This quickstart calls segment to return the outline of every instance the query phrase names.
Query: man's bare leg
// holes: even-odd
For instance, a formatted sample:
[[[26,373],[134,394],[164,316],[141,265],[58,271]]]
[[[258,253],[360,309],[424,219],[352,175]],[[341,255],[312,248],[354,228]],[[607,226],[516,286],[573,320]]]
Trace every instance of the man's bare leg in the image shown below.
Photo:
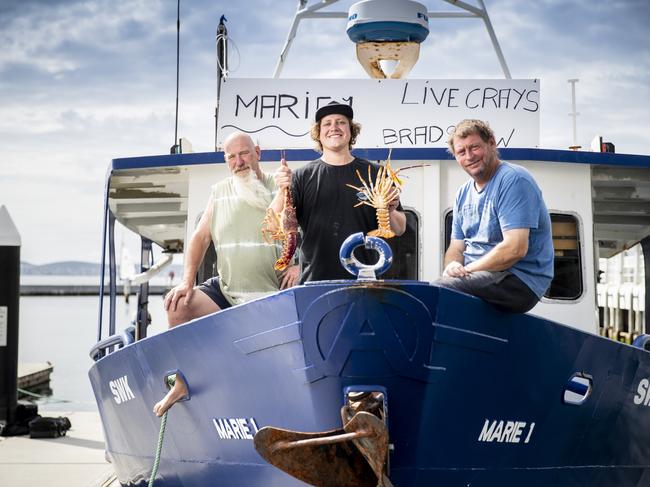
[[[167,310],[169,327],[171,328],[177,325],[215,312],[220,310],[219,306],[215,303],[203,292],[195,288],[195,290],[189,304],[185,305],[182,299],[179,301],[176,310]],[[154,405],[153,412],[160,417],[175,403],[187,395],[188,395],[188,389],[185,383],[177,373],[175,379],[175,383],[162,400]]]
[[[190,301],[186,306],[182,297],[178,302],[175,310],[170,308],[167,312],[168,322],[170,328],[178,325],[220,310],[220,307],[207,295],[199,289],[194,288]]]

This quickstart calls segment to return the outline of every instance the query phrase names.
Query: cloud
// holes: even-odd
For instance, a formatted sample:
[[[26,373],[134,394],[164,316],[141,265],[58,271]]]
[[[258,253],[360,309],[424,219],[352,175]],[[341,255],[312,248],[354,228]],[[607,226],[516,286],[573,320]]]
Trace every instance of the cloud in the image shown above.
[[[176,88],[176,2],[165,0],[111,0],[29,1],[5,0],[0,4],[0,137],[3,147],[0,163],[0,204],[6,204],[23,235],[23,258],[37,262],[75,258],[98,260],[104,178],[111,158],[166,153],[173,143]],[[621,152],[650,154],[650,134],[647,129],[650,79],[650,2],[614,0],[607,2],[551,0],[524,3],[519,0],[486,0],[488,11],[513,77],[541,79],[541,142],[547,148],[567,148],[571,143],[571,95],[568,79],[577,77],[578,142],[586,148],[594,135],[601,134]],[[189,137],[196,151],[213,151],[216,86],[215,34],[220,15],[225,14],[231,40],[230,63],[233,77],[271,77],[290,27],[297,2],[262,0],[243,2],[214,2],[195,0],[181,3],[181,52],[179,136]],[[412,78],[499,78],[504,77],[482,22],[476,19],[431,19],[429,39],[421,46],[420,60],[411,73]],[[355,46],[345,35],[345,19],[302,21],[282,77],[317,78],[367,78],[355,56]],[[353,0],[344,0],[323,10],[347,11]],[[454,7],[426,1],[434,10],[449,11]]]
[[[23,10],[14,9],[15,16],[4,22],[3,28],[0,32],[0,42],[5,48],[0,56],[0,72],[14,81],[29,77],[19,75],[24,73],[30,76],[39,73],[42,81],[64,81],[70,84],[86,84],[113,79],[118,80],[124,76],[123,69],[117,69],[130,59],[138,59],[137,63],[129,64],[137,74],[139,66],[151,68],[160,60],[147,55],[158,43],[165,42],[171,48],[174,44],[172,13],[170,2],[102,2],[92,2],[40,5],[36,9],[32,3]],[[164,23],[158,20],[167,16],[170,22]],[[151,76],[151,69],[145,69],[142,73],[147,72]]]

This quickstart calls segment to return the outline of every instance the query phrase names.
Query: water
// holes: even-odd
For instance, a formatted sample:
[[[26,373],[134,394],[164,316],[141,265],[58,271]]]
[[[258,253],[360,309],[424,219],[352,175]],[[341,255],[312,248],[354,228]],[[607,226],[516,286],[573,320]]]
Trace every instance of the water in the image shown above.
[[[94,296],[21,296],[20,301],[19,320],[19,362],[52,362],[54,366],[50,386],[53,391],[52,398],[38,401],[39,409],[58,411],[89,411],[96,410],[94,397],[87,373],[93,362],[87,353],[96,342],[99,299]],[[149,296],[149,311],[152,317],[152,324],[148,329],[148,336],[166,330],[166,319],[162,304],[162,296]],[[132,321],[136,311],[137,300],[131,295],[130,304],[126,304],[123,298],[117,297],[116,331],[121,331]],[[105,315],[108,308],[108,298],[104,299]]]

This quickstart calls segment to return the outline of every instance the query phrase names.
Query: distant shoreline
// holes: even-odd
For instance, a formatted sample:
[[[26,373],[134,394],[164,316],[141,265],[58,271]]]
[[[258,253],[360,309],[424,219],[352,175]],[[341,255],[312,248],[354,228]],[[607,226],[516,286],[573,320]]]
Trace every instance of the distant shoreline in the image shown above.
[[[100,280],[98,276],[63,275],[20,275],[20,296],[98,296]],[[161,295],[178,283],[178,279],[170,280],[169,276],[162,275],[154,277],[149,283],[149,294],[154,295]],[[123,284],[119,280],[116,289],[116,295],[123,296]],[[104,282],[104,295],[109,295],[108,279]],[[130,294],[134,295],[139,291],[139,286],[131,286]]]
[[[99,293],[99,285],[83,285],[73,284],[69,285],[61,284],[53,284],[49,285],[20,285],[20,296],[97,296]],[[169,286],[165,285],[149,285],[149,295],[163,295],[169,290]],[[124,296],[123,285],[117,285],[116,292],[116,296]],[[131,286],[130,295],[135,295],[138,290],[138,286]],[[104,295],[108,295],[109,291],[108,286],[104,287]]]
[[[20,267],[21,276],[54,276],[52,277],[65,276],[75,278],[82,277],[99,279],[102,268],[100,263],[76,261],[67,261],[55,262],[44,264],[32,264],[21,260]],[[177,275],[182,273],[183,269],[182,265],[176,264],[171,264],[163,269],[162,274],[166,275],[171,271]],[[128,275],[140,272],[138,267],[134,266],[124,270],[126,275]],[[106,265],[105,273],[108,274],[108,265]],[[120,266],[118,265],[115,270],[119,272]]]

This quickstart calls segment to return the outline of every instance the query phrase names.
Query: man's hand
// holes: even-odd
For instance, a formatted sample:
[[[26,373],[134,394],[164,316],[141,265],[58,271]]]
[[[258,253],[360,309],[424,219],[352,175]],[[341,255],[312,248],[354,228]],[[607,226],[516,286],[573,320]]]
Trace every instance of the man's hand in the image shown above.
[[[510,269],[515,264],[527,254],[528,248],[529,228],[507,230],[503,232],[503,240],[485,254],[478,259],[471,262],[464,267],[465,271],[469,273],[481,271],[487,271],[496,272]]]
[[[283,157],[280,167],[276,171],[274,175],[275,183],[279,189],[289,188],[291,186],[292,176],[292,171],[288,166],[285,159]]]
[[[394,211],[398,208],[400,201],[399,195],[396,195],[388,204],[388,211],[390,212]]]
[[[281,278],[280,287],[281,290],[290,288],[296,285],[298,281],[300,274],[300,267],[297,265],[292,265],[286,269],[284,273]]]
[[[465,268],[460,262],[456,261],[451,261],[445,268],[443,273],[443,277],[464,277],[468,276],[472,273]]]
[[[188,306],[191,300],[195,288],[189,283],[183,281],[168,292],[164,300],[164,307],[165,311],[176,311],[179,300],[183,298],[183,305]]]

